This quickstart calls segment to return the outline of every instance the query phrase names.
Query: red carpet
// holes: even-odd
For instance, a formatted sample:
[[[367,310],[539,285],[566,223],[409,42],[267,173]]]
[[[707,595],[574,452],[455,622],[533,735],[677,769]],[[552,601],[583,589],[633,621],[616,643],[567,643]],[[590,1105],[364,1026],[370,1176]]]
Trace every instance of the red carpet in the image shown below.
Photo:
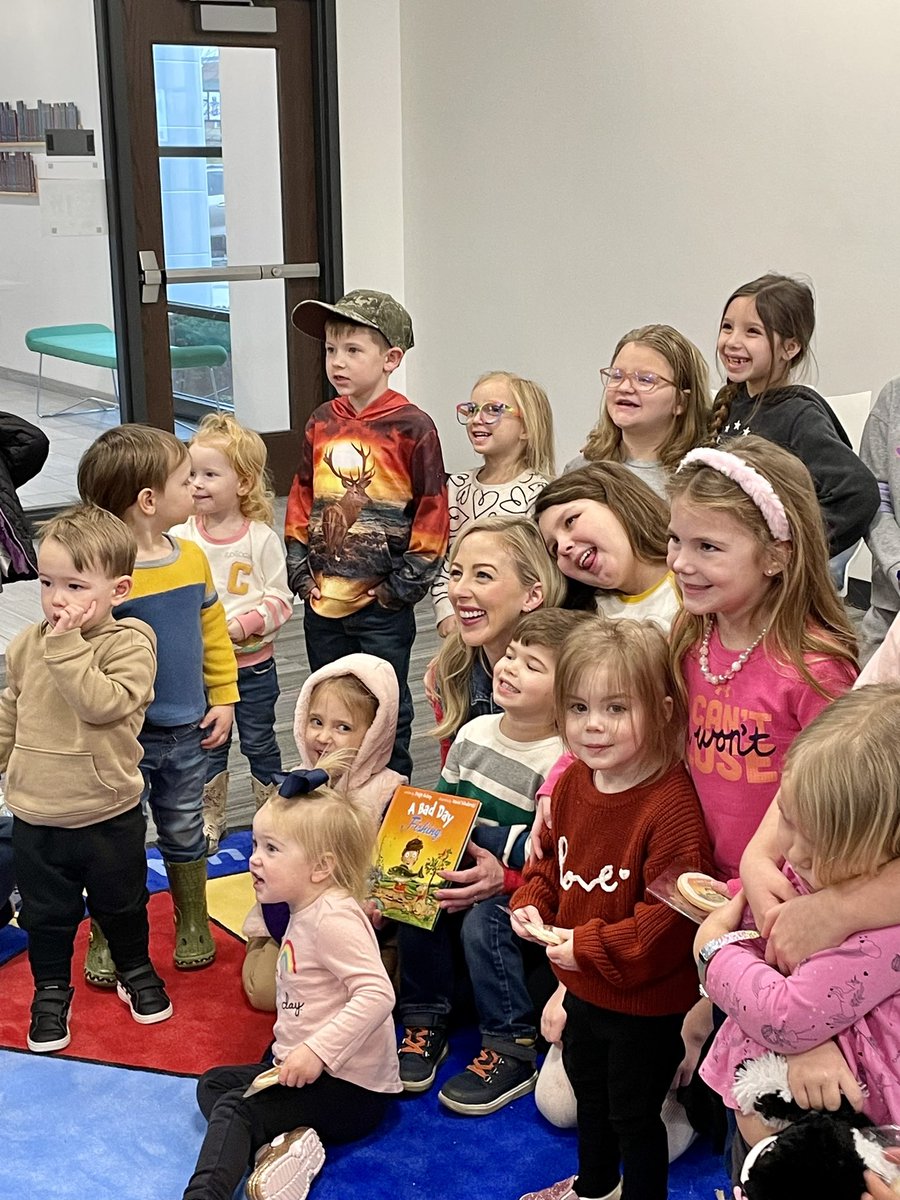
[[[218,957],[212,966],[199,971],[181,972],[173,967],[174,929],[170,894],[166,891],[151,895],[148,909],[151,929],[150,948],[154,964],[164,980],[174,1008],[174,1017],[157,1025],[141,1026],[132,1019],[129,1009],[113,992],[87,986],[80,972],[87,946],[88,922],[83,922],[76,939],[72,973],[75,990],[70,1017],[71,1043],[67,1049],[55,1055],[197,1076],[213,1065],[257,1061],[271,1041],[274,1014],[256,1012],[246,1001],[240,982],[245,943],[213,924]],[[0,1016],[0,1048],[25,1049],[33,986],[26,953],[0,967],[0,994],[3,1000]]]

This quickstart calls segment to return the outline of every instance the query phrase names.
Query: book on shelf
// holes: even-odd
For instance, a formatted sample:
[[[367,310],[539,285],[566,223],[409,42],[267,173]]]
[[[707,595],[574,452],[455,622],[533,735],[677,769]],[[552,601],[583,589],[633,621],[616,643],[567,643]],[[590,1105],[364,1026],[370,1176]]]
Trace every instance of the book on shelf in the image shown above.
[[[397,789],[386,811],[376,842],[370,894],[383,916],[429,930],[433,928],[441,912],[435,894],[440,889],[449,886],[437,872],[457,869],[467,845],[471,831],[481,806],[479,801],[405,785]]]

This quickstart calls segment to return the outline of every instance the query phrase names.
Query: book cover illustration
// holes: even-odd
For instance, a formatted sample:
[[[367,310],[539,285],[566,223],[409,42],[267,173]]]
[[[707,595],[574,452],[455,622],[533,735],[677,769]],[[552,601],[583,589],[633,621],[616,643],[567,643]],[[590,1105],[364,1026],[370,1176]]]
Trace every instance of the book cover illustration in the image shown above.
[[[444,870],[455,870],[459,864],[481,805],[477,800],[449,795],[410,786],[401,786],[396,791],[386,812],[377,838],[373,874],[372,898],[385,917],[430,930],[434,927],[440,912],[434,893],[447,885],[437,872]]]

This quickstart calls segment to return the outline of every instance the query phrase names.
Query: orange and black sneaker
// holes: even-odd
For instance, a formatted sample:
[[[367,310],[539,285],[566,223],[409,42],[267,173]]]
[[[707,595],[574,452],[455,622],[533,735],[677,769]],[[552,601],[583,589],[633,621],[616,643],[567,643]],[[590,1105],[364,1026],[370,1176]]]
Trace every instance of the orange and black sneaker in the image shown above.
[[[404,1036],[398,1049],[400,1079],[405,1092],[417,1093],[427,1091],[434,1082],[438,1067],[448,1055],[447,1035],[443,1026],[421,1027],[404,1027]]]
[[[538,1075],[535,1060],[512,1057],[484,1047],[464,1071],[448,1080],[441,1088],[438,1098],[443,1105],[460,1114],[478,1116],[492,1113],[514,1100],[534,1090]]]

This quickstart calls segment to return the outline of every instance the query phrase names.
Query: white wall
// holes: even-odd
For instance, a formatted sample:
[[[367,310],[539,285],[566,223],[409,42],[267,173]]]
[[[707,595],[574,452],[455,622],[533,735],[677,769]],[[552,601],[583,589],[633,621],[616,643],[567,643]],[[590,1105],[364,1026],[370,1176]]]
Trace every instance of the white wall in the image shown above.
[[[560,462],[576,450],[595,417],[599,396],[597,373],[622,331],[647,321],[668,321],[694,339],[711,359],[721,306],[732,288],[770,269],[811,276],[818,297],[818,385],[825,394],[876,388],[900,370],[896,291],[900,270],[900,111],[896,102],[896,66],[900,56],[900,7],[892,0],[862,0],[851,6],[828,0],[760,0],[740,7],[714,0],[452,0],[398,0],[402,87],[402,206],[384,202],[396,154],[394,0],[339,0],[347,285],[385,286],[395,259],[396,212],[403,211],[403,274],[396,286],[412,312],[418,343],[409,357],[409,394],[437,416],[449,465],[459,466],[473,457],[451,411],[480,372],[499,366],[543,381],[556,408]],[[379,16],[389,51],[380,63]],[[381,66],[380,89],[367,84]]]
[[[42,236],[40,207],[33,198],[0,197],[0,366],[36,373],[38,358],[24,347],[24,333],[30,328],[45,325],[91,322],[113,323],[108,243],[107,236],[62,237]],[[49,102],[73,100],[79,107],[83,127],[94,129],[98,157],[102,154],[100,126],[99,89],[92,0],[28,0],[27,4],[4,3],[0,44],[0,99],[12,102],[22,99],[32,108],[39,98]],[[44,363],[50,378],[111,390],[110,373],[52,358]]]

